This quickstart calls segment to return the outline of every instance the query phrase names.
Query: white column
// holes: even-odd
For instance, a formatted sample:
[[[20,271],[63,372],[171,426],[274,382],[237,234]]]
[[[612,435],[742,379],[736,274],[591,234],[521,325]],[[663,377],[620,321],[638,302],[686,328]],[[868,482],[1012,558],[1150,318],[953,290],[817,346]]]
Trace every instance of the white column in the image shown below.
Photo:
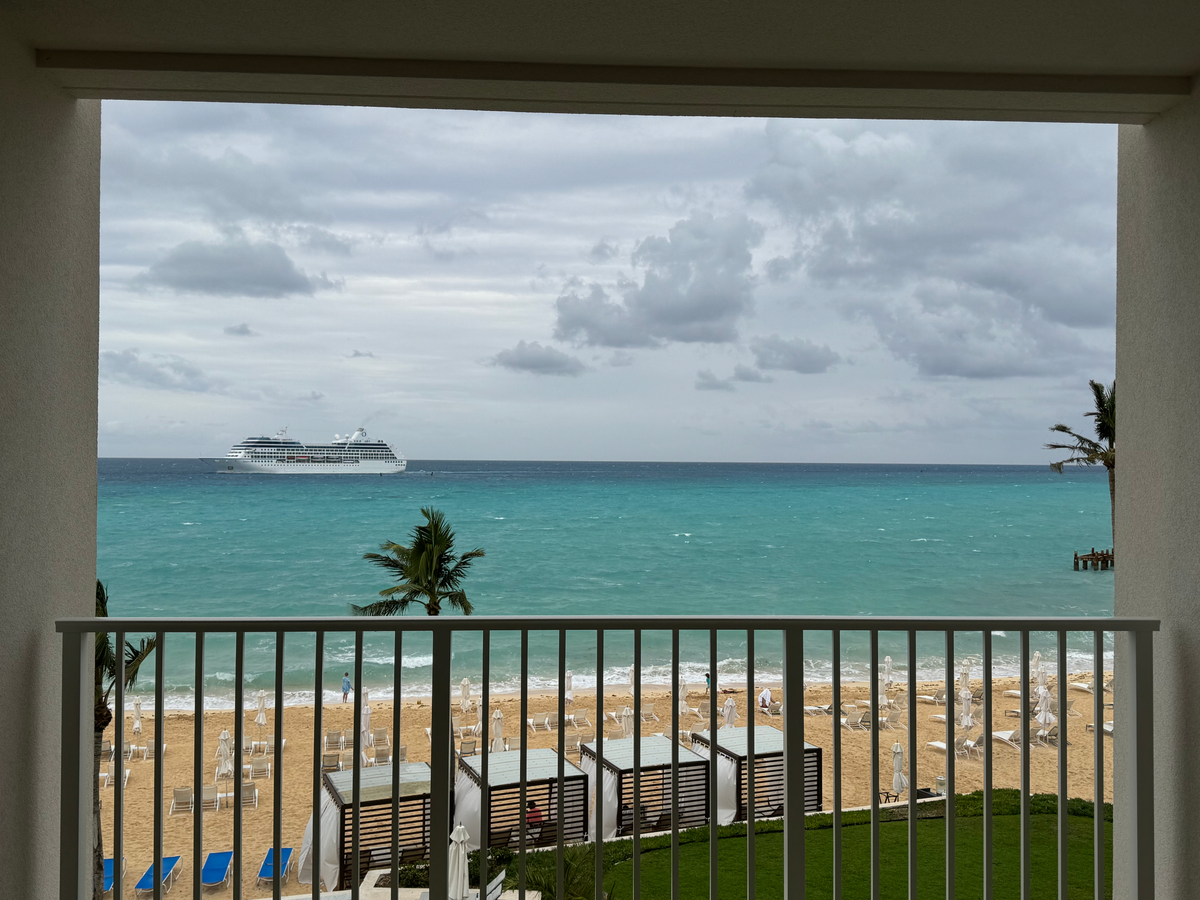
[[[1154,639],[1155,890],[1158,898],[1193,897],[1200,879],[1200,855],[1196,854],[1195,835],[1200,833],[1200,717],[1196,713],[1200,689],[1200,94],[1196,96],[1145,126],[1123,126],[1119,138],[1117,317],[1117,374],[1119,398],[1116,537],[1116,613],[1162,618],[1162,631]],[[1134,896],[1122,849],[1131,846],[1132,828],[1128,773],[1121,770],[1131,759],[1120,710],[1129,699],[1126,653],[1118,657],[1116,776],[1115,898]]]
[[[1,785],[7,814],[0,817],[0,867],[4,896],[52,900],[58,893],[61,638],[54,631],[55,618],[93,613],[95,576],[100,104],[71,100],[34,68],[32,49],[15,45],[0,29],[0,583],[0,721],[7,736]]]

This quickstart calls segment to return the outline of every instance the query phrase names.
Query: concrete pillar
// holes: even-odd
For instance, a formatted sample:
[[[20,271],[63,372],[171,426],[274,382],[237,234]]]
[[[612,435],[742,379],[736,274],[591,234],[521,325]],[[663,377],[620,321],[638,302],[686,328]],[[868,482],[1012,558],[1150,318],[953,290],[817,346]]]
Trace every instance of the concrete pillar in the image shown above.
[[[1116,573],[1116,614],[1161,617],[1163,630],[1155,639],[1155,886],[1157,898],[1191,898],[1200,882],[1200,856],[1195,851],[1200,828],[1200,719],[1194,714],[1200,694],[1200,424],[1200,93],[1146,126],[1123,126],[1119,138],[1117,305],[1117,372],[1119,391],[1116,545],[1123,564]],[[1117,897],[1131,896],[1120,862],[1132,828],[1122,797],[1128,787],[1117,767],[1115,844]],[[1119,689],[1116,706],[1119,732],[1123,697]]]
[[[100,106],[96,101],[78,102],[67,97],[34,68],[32,50],[15,45],[0,28],[0,447],[0,718],[6,738],[0,785],[5,814],[0,816],[0,879],[3,896],[51,900],[58,895],[59,796],[60,640],[53,627],[57,617],[93,613],[95,580]]]

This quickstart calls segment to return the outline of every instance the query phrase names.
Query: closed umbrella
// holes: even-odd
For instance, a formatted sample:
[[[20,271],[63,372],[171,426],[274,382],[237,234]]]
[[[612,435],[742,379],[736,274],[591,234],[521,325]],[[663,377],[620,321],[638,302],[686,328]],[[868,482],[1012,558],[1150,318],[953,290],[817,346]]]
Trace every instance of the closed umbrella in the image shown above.
[[[362,745],[365,749],[366,746],[373,746],[373,742],[369,738],[371,734],[371,720],[372,710],[370,705],[364,702],[362,710],[362,717],[361,721],[362,727],[362,732],[366,737]]]
[[[467,841],[468,837],[468,832],[460,822],[453,831],[450,837],[450,846],[447,860],[448,878],[448,897],[452,900],[467,900],[470,894]]]
[[[565,695],[564,699],[566,704],[573,704],[573,673],[571,670],[567,670],[565,674],[564,693]]]
[[[218,744],[218,760],[214,779],[228,781],[235,777],[231,740],[221,739]]]
[[[627,706],[623,709],[621,717],[624,734],[627,738],[632,737],[635,727],[634,714],[633,709]]]
[[[970,682],[970,667],[969,663],[964,662],[960,674],[960,688],[969,693],[971,689]]]
[[[266,710],[266,695],[264,690],[259,690],[257,694],[257,713],[253,723],[259,728],[261,734],[261,728],[267,725]]]
[[[892,675],[893,661],[891,655],[884,657],[884,666],[882,676],[882,681],[886,684],[890,686],[892,682]]]
[[[894,775],[893,778],[893,792],[898,795],[905,791],[908,786],[908,781],[904,773],[904,748],[898,741],[892,746]]]
[[[960,698],[962,705],[962,710],[960,724],[965,729],[970,728],[974,725],[971,713],[972,694],[969,689],[960,691]]]
[[[140,698],[135,698],[133,702],[133,717],[132,734],[141,734],[143,729],[142,722],[142,715],[141,702]]]
[[[735,702],[733,697],[728,697],[722,709],[722,716],[725,727],[733,727],[738,715]]]
[[[1052,698],[1049,690],[1044,687],[1039,687],[1039,699],[1037,704],[1035,720],[1041,725],[1043,729],[1047,729],[1056,723],[1056,718],[1051,711],[1051,704]]]
[[[477,722],[472,731],[475,736],[481,738],[486,737],[486,729],[484,719],[484,712],[482,703],[476,703],[477,713]]]
[[[218,743],[218,758],[220,754],[223,747],[231,758],[233,753],[233,746],[232,737],[227,729],[224,729],[219,736]]]
[[[632,697],[634,695],[635,673],[635,666],[631,665],[629,668],[629,681],[630,687],[629,692]]]
[[[362,726],[359,737],[359,744],[360,764],[364,768],[368,765],[369,759],[367,755],[367,748],[369,744],[370,737],[370,733],[368,729],[369,723],[369,716],[364,715],[362,721]]]
[[[1036,681],[1042,671],[1041,652],[1035,650],[1030,661],[1030,671],[1031,677]]]
[[[503,734],[503,715],[500,709],[496,709],[492,716],[492,741],[491,752],[502,752],[504,749]]]
[[[470,679],[464,677],[460,683],[460,694],[461,698],[459,703],[461,711],[465,714],[469,712],[470,708],[470,688],[471,684]]]
[[[685,678],[683,674],[680,674],[679,683],[679,695],[680,699],[686,698],[688,692]]]

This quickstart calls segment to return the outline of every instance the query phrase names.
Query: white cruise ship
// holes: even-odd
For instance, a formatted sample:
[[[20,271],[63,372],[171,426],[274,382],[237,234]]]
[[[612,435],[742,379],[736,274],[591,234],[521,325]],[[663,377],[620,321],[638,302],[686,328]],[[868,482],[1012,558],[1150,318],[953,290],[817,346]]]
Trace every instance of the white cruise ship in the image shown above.
[[[337,474],[388,474],[405,472],[407,462],[403,455],[396,452],[393,446],[382,441],[368,439],[365,429],[360,428],[348,436],[335,435],[330,444],[307,444],[290,438],[285,427],[272,437],[250,437],[233,446],[224,458],[200,458],[215,468],[218,473]]]

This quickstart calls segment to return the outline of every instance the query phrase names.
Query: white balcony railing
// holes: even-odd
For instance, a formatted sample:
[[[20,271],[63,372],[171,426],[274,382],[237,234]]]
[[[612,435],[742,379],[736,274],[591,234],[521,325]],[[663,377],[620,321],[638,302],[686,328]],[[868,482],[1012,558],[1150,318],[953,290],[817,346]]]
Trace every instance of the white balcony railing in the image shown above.
[[[91,656],[96,631],[109,632],[121,648],[127,634],[156,635],[154,739],[164,734],[164,662],[172,656],[172,638],[183,634],[195,642],[194,709],[205,709],[205,635],[232,635],[235,649],[234,748],[244,746],[246,634],[275,634],[273,851],[278,860],[282,849],[284,645],[289,636],[315,637],[312,784],[313,810],[322,808],[322,698],[325,634],[354,634],[354,685],[362,684],[364,636],[394,635],[394,659],[401,659],[405,635],[428,633],[432,643],[432,717],[427,859],[430,898],[447,898],[455,750],[452,728],[452,640],[456,634],[480,635],[484,678],[480,699],[483,723],[490,722],[489,654],[493,634],[519,634],[521,656],[520,721],[528,719],[529,633],[558,633],[558,685],[565,683],[568,633],[587,632],[596,642],[596,772],[604,769],[604,642],[606,632],[632,632],[634,722],[642,721],[642,633],[662,632],[671,638],[670,788],[671,900],[679,900],[681,789],[679,695],[681,633],[707,632],[710,673],[718,673],[717,633],[737,632],[746,639],[746,684],[754,685],[755,634],[782,633],[784,699],[793,712],[783,717],[784,896],[789,900],[805,897],[805,830],[803,816],[788,813],[805,809],[805,718],[796,699],[804,696],[805,633],[821,633],[832,649],[832,708],[842,705],[842,633],[867,633],[871,711],[880,710],[879,634],[907,636],[907,709],[917,708],[917,636],[934,634],[945,641],[945,683],[954,683],[955,635],[978,634],[983,647],[983,834],[982,897],[993,898],[993,633],[1020,634],[1020,897],[1031,898],[1030,761],[1031,729],[1030,634],[1056,634],[1059,697],[1065,697],[1068,634],[1092,634],[1093,673],[1102,674],[1106,633],[1125,636],[1119,725],[1125,748],[1121,758],[1119,807],[1130,817],[1129,839],[1118,847],[1114,866],[1125,870],[1137,900],[1153,897],[1153,694],[1152,639],[1158,621],[1126,618],[644,617],[479,617],[208,619],[71,619],[57,622],[63,641],[61,900],[88,900],[92,895],[93,670]],[[1094,897],[1107,896],[1105,859],[1103,690],[1094,692]],[[842,728],[832,728],[832,897],[842,897]],[[917,834],[917,727],[908,728],[908,896],[916,898],[919,866]],[[873,735],[870,752],[870,849],[871,897],[880,896],[880,742]],[[1068,897],[1067,814],[1067,740],[1058,740],[1057,895]],[[164,802],[163,753],[154,753],[153,897],[162,893]],[[349,891],[356,900],[371,857],[360,852],[361,806],[354,801],[350,815]],[[233,900],[242,899],[243,802],[241,776],[233,780]],[[604,804],[595,802],[589,829],[594,843],[596,899],[603,897]],[[123,860],[124,779],[117,777],[113,789],[111,858]],[[193,811],[193,897],[200,900],[205,836],[200,802]],[[746,820],[755,823],[755,728],[745,733]],[[200,799],[205,782],[204,715],[195,715],[193,796]],[[524,815],[519,815],[516,860],[520,896],[525,896],[526,857],[535,850]],[[565,816],[551,816],[548,851],[557,853],[558,895],[563,894]],[[642,898],[640,842],[647,823],[631,815],[633,900]],[[393,803],[390,853],[392,899],[397,898],[401,815]],[[481,835],[489,835],[487,739],[479,764]],[[945,828],[946,898],[955,897],[955,828]],[[945,818],[955,818],[955,753],[945,754]],[[755,827],[746,828],[746,895],[755,900]],[[709,831],[709,897],[718,897],[718,840],[715,828]],[[718,766],[706,768],[708,822],[717,820]],[[526,809],[529,741],[521,740],[518,810]],[[558,728],[557,797],[563,797],[567,747],[565,728]],[[397,740],[401,734],[401,666],[396,665],[392,728]],[[321,815],[312,816],[313,859],[320,860],[322,842],[342,837],[321,834]],[[640,810],[645,777],[637,764],[632,767],[632,810]],[[114,707],[124,711],[123,660],[119,658]],[[357,799],[364,770],[355,751],[351,795]],[[716,678],[708,697],[710,720],[719,720]],[[123,759],[124,719],[115,732],[114,758]],[[361,692],[354,692],[354,734],[361,733]],[[128,888],[118,875],[113,884],[113,900],[128,900]],[[632,734],[633,760],[642,760],[640,725]],[[955,716],[947,714],[945,743],[954,746]],[[391,766],[392,797],[399,797],[400,765]],[[280,866],[273,867],[272,896],[281,897]],[[480,853],[480,884],[488,884],[487,853]],[[558,695],[558,722],[565,722],[568,711],[562,690]],[[723,735],[714,729],[709,759],[715,759]],[[312,900],[321,897],[321,878],[313,875]]]

